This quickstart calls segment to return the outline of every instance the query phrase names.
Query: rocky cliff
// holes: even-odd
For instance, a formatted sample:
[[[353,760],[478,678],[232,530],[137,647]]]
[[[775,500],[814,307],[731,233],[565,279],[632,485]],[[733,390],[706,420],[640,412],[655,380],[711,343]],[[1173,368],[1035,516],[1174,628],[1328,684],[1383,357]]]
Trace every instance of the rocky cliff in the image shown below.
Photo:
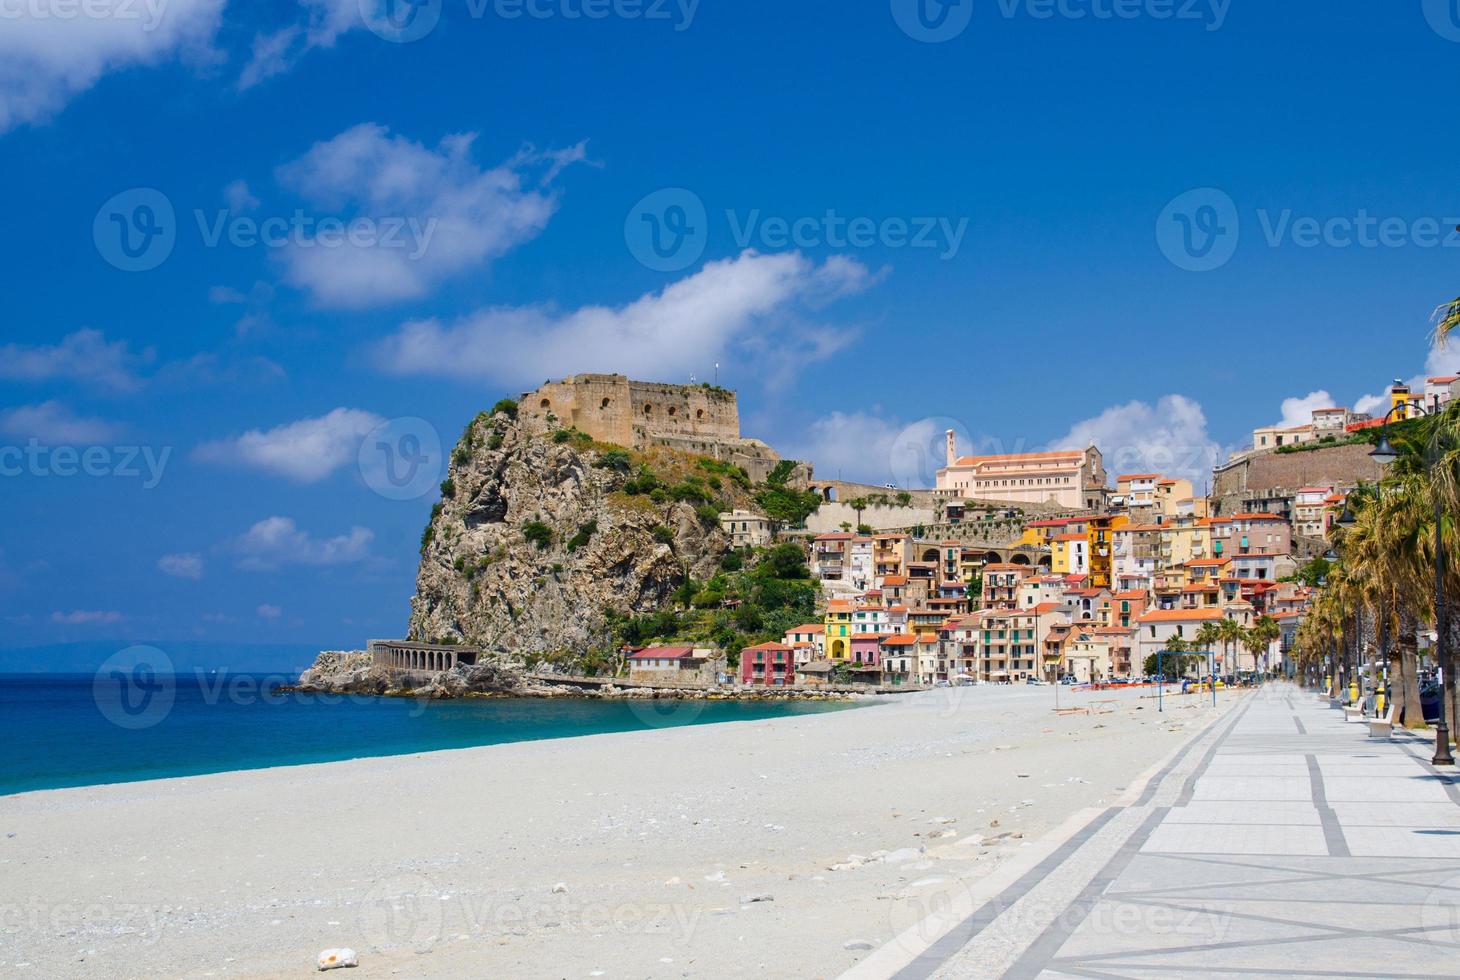
[[[730,545],[716,519],[721,509],[750,505],[749,482],[742,471],[714,460],[663,449],[634,451],[596,442],[581,433],[559,427],[554,417],[518,416],[510,402],[475,418],[453,453],[446,482],[424,535],[409,632],[411,640],[465,644],[498,653],[497,661],[532,664],[545,659],[570,669],[612,650],[610,615],[634,615],[660,610],[688,576],[701,581],[713,575]]]

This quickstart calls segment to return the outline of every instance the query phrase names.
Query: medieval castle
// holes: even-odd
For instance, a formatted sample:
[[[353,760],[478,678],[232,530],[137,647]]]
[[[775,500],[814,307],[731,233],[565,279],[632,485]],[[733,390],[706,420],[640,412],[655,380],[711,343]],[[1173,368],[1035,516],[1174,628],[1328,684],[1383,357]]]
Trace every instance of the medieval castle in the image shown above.
[[[639,449],[658,446],[728,461],[744,468],[755,481],[763,481],[781,458],[767,443],[741,436],[736,393],[710,385],[676,385],[631,380],[620,374],[582,374],[546,384],[521,396],[518,409],[522,416],[539,418],[546,425],[570,426],[601,442]],[[800,464],[795,478],[803,482],[811,478],[810,464]]]

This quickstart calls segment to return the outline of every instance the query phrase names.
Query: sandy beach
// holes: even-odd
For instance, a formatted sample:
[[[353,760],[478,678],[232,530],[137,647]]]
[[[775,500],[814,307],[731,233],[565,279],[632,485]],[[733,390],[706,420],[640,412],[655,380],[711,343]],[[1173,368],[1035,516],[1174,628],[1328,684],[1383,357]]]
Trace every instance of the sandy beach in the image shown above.
[[[821,715],[493,746],[463,750],[0,797],[0,974],[9,977],[285,977],[311,975],[319,950],[342,946],[357,949],[362,963],[349,977],[830,977],[840,974],[1008,862],[1079,810],[1111,804],[1138,778],[1238,701],[1241,695],[1169,697],[1161,715],[1150,692],[1059,693],[1065,707],[1102,702],[1101,713],[1056,715],[1051,687],[984,687],[933,691]]]

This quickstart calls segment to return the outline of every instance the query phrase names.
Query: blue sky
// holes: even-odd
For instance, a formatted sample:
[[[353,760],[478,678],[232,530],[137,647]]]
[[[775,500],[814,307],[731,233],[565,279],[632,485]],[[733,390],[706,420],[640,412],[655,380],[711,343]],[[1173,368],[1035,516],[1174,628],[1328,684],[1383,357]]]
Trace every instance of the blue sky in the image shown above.
[[[34,0],[0,30],[0,191],[11,231],[0,243],[9,286],[0,349],[0,615],[7,645],[107,639],[217,639],[350,645],[403,632],[435,467],[475,411],[552,376],[607,369],[671,381],[717,377],[740,390],[744,429],[832,475],[908,483],[930,476],[901,450],[954,426],[967,446],[1010,450],[1096,440],[1120,468],[1156,467],[1196,476],[1256,427],[1328,401],[1352,405],[1398,378],[1456,368],[1460,357],[1427,349],[1428,313],[1456,291],[1455,127],[1449,125],[1460,52],[1452,2],[990,0],[919,10],[908,2],[477,0],[422,6],[393,40],[384,0],[98,0],[91,18]],[[370,448],[383,443],[431,457],[399,492]]]

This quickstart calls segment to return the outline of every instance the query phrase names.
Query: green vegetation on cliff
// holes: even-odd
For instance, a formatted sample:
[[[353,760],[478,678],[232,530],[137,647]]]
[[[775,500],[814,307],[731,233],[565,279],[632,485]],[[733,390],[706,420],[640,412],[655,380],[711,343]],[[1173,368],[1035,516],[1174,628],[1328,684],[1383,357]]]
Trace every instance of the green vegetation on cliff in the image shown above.
[[[620,645],[640,646],[677,641],[717,647],[726,653],[733,668],[737,664],[739,651],[744,647],[781,638],[791,628],[815,618],[816,585],[812,582],[802,546],[792,542],[765,549],[730,553],[721,567],[734,566],[701,583],[687,578],[672,598],[672,608],[634,617],[610,615],[610,625]],[[751,562],[749,569],[739,570],[745,562]]]

